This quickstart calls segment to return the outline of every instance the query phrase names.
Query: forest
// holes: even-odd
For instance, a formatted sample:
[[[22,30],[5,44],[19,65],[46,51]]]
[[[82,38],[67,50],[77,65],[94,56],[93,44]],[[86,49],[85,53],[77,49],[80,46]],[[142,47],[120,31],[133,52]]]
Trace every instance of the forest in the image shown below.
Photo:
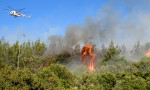
[[[71,52],[64,51],[62,54],[52,55],[47,52],[48,46],[43,42],[39,39],[34,42],[28,41],[29,42],[20,43],[17,40],[15,43],[11,44],[8,42],[0,40],[0,89],[3,90],[132,90],[136,89],[141,90],[150,90],[150,55],[149,53],[150,43],[141,44],[138,40],[130,51],[125,45],[120,46],[116,45],[112,40],[107,47],[103,44],[99,49],[97,46],[93,49],[93,53],[97,56],[94,62],[95,70],[94,72],[90,73],[87,65],[83,66],[81,63],[81,51],[82,47],[79,45],[75,45],[77,46],[71,48]],[[51,50],[51,48],[48,49]]]

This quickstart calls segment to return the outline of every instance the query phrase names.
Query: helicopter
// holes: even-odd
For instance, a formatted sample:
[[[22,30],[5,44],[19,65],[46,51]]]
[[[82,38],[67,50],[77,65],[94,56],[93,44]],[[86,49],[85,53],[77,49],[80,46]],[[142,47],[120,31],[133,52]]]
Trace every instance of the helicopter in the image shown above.
[[[28,16],[22,14],[19,12],[23,12],[22,9],[23,11],[25,8],[17,10],[16,10],[9,6],[6,6],[11,9],[13,10],[11,11],[9,11],[9,13],[10,15],[16,17],[14,18],[19,17],[23,16],[22,17],[30,18],[30,15]],[[10,10],[8,9],[3,9],[6,10]],[[24,12],[25,13],[26,13],[28,12]]]

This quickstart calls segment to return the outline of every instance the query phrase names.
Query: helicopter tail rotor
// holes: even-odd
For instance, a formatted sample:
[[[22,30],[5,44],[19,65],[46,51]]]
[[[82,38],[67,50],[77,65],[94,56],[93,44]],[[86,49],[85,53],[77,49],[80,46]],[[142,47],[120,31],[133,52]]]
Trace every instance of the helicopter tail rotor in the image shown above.
[[[31,16],[30,14],[29,16],[25,16],[28,18],[32,17]]]

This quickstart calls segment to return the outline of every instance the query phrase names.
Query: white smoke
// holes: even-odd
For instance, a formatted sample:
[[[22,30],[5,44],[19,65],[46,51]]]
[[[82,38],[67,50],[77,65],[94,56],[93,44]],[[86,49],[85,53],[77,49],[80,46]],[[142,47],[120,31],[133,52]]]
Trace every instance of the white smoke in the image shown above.
[[[80,25],[74,25],[68,26],[64,37],[60,36],[53,35],[48,37],[49,44],[48,53],[53,54],[59,54],[65,52],[63,51],[67,51],[70,52],[72,47],[78,44],[86,44],[90,42],[91,42],[97,45],[97,47],[101,47],[99,45],[105,44],[106,46],[112,40],[116,42],[121,45],[121,44],[125,44],[126,46],[130,47],[136,42],[139,40],[143,43],[150,41],[149,36],[150,38],[150,9],[149,4],[150,6],[150,1],[148,0],[110,0],[109,2],[104,5],[103,6],[99,11],[98,15],[95,17],[87,17],[84,24]]]

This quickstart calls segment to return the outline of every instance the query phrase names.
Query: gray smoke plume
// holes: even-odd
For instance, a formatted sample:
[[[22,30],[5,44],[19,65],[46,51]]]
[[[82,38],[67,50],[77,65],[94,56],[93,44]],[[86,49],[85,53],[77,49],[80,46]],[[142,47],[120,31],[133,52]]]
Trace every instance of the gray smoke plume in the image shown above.
[[[150,9],[149,4],[150,6],[150,0],[110,0],[109,2],[104,5],[103,6],[99,11],[97,16],[95,17],[87,17],[84,24],[80,25],[74,25],[68,26],[64,37],[62,36],[58,36],[54,35],[49,37],[48,39],[49,43],[48,50],[47,50],[49,54],[60,54],[64,52],[71,52],[72,48],[73,47],[78,44],[82,45],[90,43],[96,44],[97,47],[101,47],[99,45],[105,44],[106,45],[112,40],[116,42],[121,45],[121,44],[125,44],[126,46],[130,47],[136,42],[137,42],[139,39],[141,43],[144,43],[150,41]]]
[[[1,37],[0,41],[3,43],[5,42],[5,37],[3,37],[5,36]]]

